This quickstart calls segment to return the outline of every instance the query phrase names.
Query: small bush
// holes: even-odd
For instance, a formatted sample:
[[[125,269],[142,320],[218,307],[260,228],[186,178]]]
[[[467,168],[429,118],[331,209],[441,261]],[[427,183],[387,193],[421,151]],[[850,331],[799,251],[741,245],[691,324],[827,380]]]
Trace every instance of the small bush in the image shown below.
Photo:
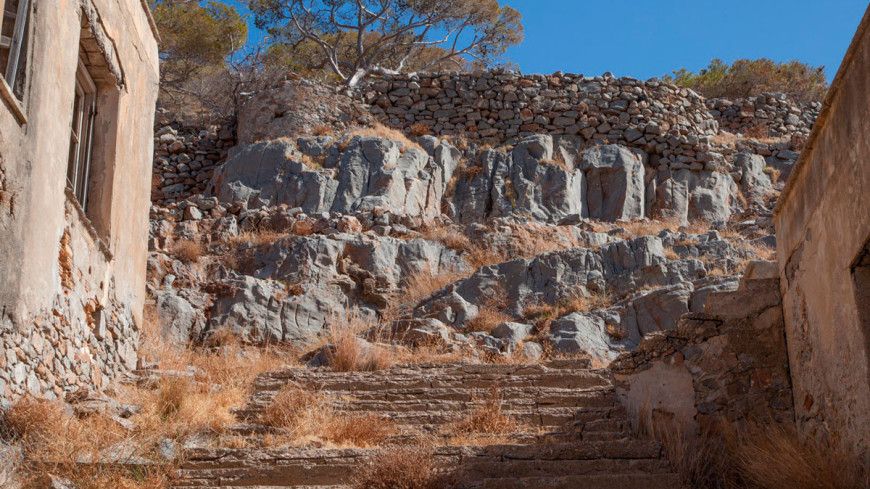
[[[384,347],[377,345],[366,346],[358,337],[359,332],[376,329],[376,325],[357,316],[351,315],[343,326],[332,325],[329,330],[328,341],[330,346],[327,350],[328,364],[332,370],[339,372],[364,371],[374,371],[386,369],[393,365],[395,358],[392,351]]]
[[[705,68],[696,73],[683,68],[663,78],[680,86],[692,89],[708,98],[744,98],[770,92],[783,92],[799,102],[821,101],[826,93],[827,85],[823,67],[816,67],[797,61],[780,63],[764,58],[754,60],[740,59],[728,64],[719,59],[715,59]]]
[[[204,246],[200,243],[192,240],[179,240],[172,245],[172,255],[185,263],[196,263],[205,252]]]

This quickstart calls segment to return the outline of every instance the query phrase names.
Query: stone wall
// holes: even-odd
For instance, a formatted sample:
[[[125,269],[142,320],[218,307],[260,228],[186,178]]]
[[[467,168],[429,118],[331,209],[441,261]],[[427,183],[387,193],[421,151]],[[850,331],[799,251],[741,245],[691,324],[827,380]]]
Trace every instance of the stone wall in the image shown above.
[[[705,151],[702,138],[718,133],[718,125],[705,106],[703,98],[691,91],[655,80],[643,81],[605,76],[591,78],[573,74],[525,75],[497,71],[480,74],[430,74],[386,76],[371,80],[362,90],[364,101],[371,105],[372,113],[387,125],[407,131],[437,135],[462,135],[470,139],[501,143],[536,133],[578,135],[593,143],[612,143],[641,148],[671,161],[687,162],[704,161],[700,153]]]
[[[20,101],[5,95],[0,103],[0,355],[0,405],[26,393],[55,397],[84,386],[103,386],[123,371],[136,366],[136,346],[144,301],[154,108],[158,81],[157,43],[147,10],[139,0],[85,0],[73,2],[33,2],[25,91]],[[75,81],[81,44],[98,89],[89,206],[83,210],[72,192],[65,190]]]
[[[708,296],[703,313],[691,313],[683,316],[676,329],[647,335],[636,350],[622,355],[611,365],[620,398],[637,421],[640,416],[671,420],[683,427],[683,433],[692,434],[727,420],[732,427],[748,420],[788,422],[793,420],[792,401],[780,295],[775,264],[771,262],[751,262],[736,292],[714,292]]]
[[[711,114],[719,123],[720,129],[733,133],[738,133],[763,137],[776,137],[798,135],[808,136],[822,106],[819,102],[798,103],[791,100],[784,94],[767,93],[758,96],[741,99],[707,99],[706,104]]]
[[[870,243],[870,83],[870,14],[869,8],[830,90],[817,124],[780,198],[775,215],[779,263],[797,421],[806,432],[833,436],[867,455],[870,431],[867,415],[870,411],[870,313],[868,309],[867,254]]]
[[[191,195],[203,192],[211,178],[215,168],[223,163],[227,155],[227,150],[235,144],[235,129],[232,120],[227,120],[219,124],[200,127],[174,122],[162,125],[154,133],[154,154],[151,199],[153,203],[164,205],[182,200]]]

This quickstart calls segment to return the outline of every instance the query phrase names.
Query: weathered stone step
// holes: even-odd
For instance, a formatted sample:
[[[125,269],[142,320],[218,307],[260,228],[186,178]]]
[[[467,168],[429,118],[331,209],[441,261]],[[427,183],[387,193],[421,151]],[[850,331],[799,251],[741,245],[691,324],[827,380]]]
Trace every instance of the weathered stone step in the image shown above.
[[[443,369],[420,370],[416,369],[394,369],[375,372],[351,372],[347,373],[296,368],[275,372],[261,377],[257,382],[255,387],[258,392],[278,390],[289,384],[297,384],[303,387],[335,392],[357,392],[395,390],[399,389],[478,388],[498,388],[502,389],[519,388],[547,388],[580,389],[602,388],[611,386],[609,380],[598,372],[586,370],[580,371],[549,369],[537,366],[517,368],[510,372],[462,371]]]
[[[611,474],[609,475],[579,475],[551,477],[494,478],[462,486],[465,489],[527,489],[531,488],[542,489],[678,489],[683,487],[679,477],[673,474]]]
[[[178,486],[217,487],[264,486],[293,487],[299,485],[335,485],[347,482],[358,465],[376,454],[378,449],[289,449],[267,450],[239,449],[203,449],[189,451],[187,460],[178,471]],[[610,442],[587,442],[517,445],[496,445],[481,447],[441,447],[435,450],[436,459],[445,467],[468,467],[470,477],[475,473],[486,476],[498,468],[493,464],[501,464],[507,470],[525,467],[533,472],[551,464],[553,470],[562,470],[555,466],[572,467],[587,475],[593,466],[579,461],[593,461],[612,460],[607,464],[620,464],[624,471],[660,471],[661,446],[653,442],[624,439]],[[649,460],[646,464],[625,462],[632,460]]]

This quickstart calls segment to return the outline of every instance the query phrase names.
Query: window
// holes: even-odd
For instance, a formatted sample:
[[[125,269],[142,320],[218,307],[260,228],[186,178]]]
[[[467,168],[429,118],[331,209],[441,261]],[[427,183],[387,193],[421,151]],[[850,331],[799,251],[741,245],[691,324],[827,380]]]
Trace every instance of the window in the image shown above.
[[[80,58],[76,74],[68,163],[67,184],[74,194],[82,208],[87,211],[92,153],[93,131],[96,112],[96,86],[84,62]]]
[[[0,0],[0,7],[2,7],[2,28],[0,28],[0,69],[3,77],[17,99],[22,100],[25,86],[25,75],[27,59],[29,18],[30,14],[30,0]]]

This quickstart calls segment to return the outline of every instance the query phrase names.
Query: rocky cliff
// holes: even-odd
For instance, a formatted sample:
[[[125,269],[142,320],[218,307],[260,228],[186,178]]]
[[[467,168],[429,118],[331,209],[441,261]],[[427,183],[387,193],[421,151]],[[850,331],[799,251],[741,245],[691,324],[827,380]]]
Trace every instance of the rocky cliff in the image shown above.
[[[215,130],[191,137],[170,126],[158,130],[158,164],[172,176],[200,161],[200,173],[178,193],[164,185],[153,207],[149,290],[165,331],[180,341],[206,342],[218,331],[231,330],[251,342],[308,344],[336,325],[364,322],[360,335],[371,342],[432,346],[483,358],[584,353],[603,364],[636,347],[647,333],[674,329],[683,314],[702,312],[708,294],[736,289],[742,269],[752,259],[771,259],[775,245],[769,215],[783,177],[793,164],[818,107],[796,105],[774,94],[741,101],[706,100],[692,92],[657,81],[567,75],[527,76],[496,72],[479,75],[394,76],[373,80],[354,96],[335,95],[306,83],[286,82],[247,100],[239,117],[239,143],[223,156],[223,142],[234,139]],[[749,132],[765,127],[764,138]]]

